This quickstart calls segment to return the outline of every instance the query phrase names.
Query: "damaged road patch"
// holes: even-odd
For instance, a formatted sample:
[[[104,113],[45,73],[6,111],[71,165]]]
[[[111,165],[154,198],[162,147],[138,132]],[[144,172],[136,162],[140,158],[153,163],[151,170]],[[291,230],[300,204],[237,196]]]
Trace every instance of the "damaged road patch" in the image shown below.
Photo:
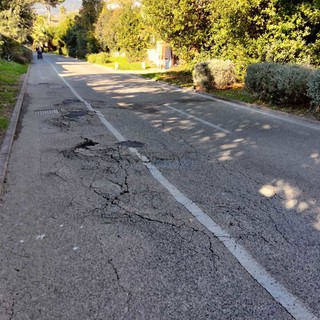
[[[124,141],[116,143],[116,145],[119,145],[124,146],[130,148],[142,148],[144,145],[144,143],[138,141],[134,141],[128,140],[129,141]]]

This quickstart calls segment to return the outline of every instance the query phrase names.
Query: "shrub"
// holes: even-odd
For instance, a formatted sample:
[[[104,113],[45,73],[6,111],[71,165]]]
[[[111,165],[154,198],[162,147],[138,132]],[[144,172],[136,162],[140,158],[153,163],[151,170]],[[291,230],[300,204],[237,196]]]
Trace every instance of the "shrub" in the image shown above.
[[[104,52],[99,52],[101,53],[91,54],[87,55],[87,61],[91,63],[101,64],[105,64],[110,62],[110,57],[108,53]]]
[[[318,109],[320,106],[320,70],[316,70],[312,72],[309,78],[308,85],[307,93],[311,101],[311,103],[312,105],[317,107]]]
[[[1,58],[8,61],[14,61],[21,64],[26,64],[31,63],[32,59],[32,50],[12,39],[4,36],[0,34],[0,58]]]
[[[212,81],[213,80],[208,66],[208,62],[200,62],[195,65],[192,75],[193,77],[194,86],[199,89],[203,90],[207,90],[211,87]]]
[[[213,59],[208,61],[208,66],[211,76],[213,80],[213,86],[218,89],[230,85],[234,84],[236,80],[235,66],[233,62],[229,60],[224,61],[224,60]]]
[[[264,62],[262,63],[253,64],[248,66],[245,78],[245,82],[247,89],[253,93],[259,98],[268,102],[285,105],[292,104],[307,104],[310,100],[307,93],[308,85],[308,79],[312,70],[312,69],[298,65],[288,65]]]
[[[193,77],[194,85],[203,89],[207,90],[214,87],[217,88],[222,88],[228,85],[235,83],[236,78],[235,67],[233,63],[229,60],[224,61],[216,59],[212,59],[205,62],[201,62],[196,64],[193,71]]]

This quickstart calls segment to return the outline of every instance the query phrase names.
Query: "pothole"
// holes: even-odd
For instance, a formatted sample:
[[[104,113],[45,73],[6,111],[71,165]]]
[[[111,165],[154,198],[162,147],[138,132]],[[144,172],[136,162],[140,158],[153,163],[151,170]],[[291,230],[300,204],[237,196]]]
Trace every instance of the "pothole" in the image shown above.
[[[98,143],[91,140],[92,139],[85,138],[85,141],[77,145],[74,149],[74,150],[81,149],[88,149],[88,147],[94,146],[98,144]]]
[[[67,100],[63,100],[61,103],[61,105],[67,105],[77,103],[83,103],[78,99],[65,99]]]
[[[128,140],[129,141],[124,141],[116,143],[118,145],[119,145],[131,148],[142,148],[144,145],[144,143],[138,141],[134,141]]]
[[[78,119],[80,117],[87,115],[87,111],[83,110],[73,110],[64,115],[66,117],[70,119]]]

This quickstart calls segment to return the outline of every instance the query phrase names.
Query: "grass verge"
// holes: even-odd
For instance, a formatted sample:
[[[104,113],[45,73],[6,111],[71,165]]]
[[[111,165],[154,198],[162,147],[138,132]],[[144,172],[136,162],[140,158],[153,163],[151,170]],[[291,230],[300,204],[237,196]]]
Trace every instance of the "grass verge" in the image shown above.
[[[109,57],[108,60],[108,62],[104,63],[97,63],[103,65],[110,68],[115,69],[116,64],[118,64],[118,69],[116,70],[144,70],[144,69],[141,62],[130,62],[124,57]],[[147,69],[154,67],[153,65],[146,63],[145,66],[146,70]]]
[[[23,65],[13,62],[8,62],[0,59],[0,142],[2,143],[3,138],[7,129],[9,125],[11,116],[19,93],[21,78],[21,76],[27,72],[28,65]]]

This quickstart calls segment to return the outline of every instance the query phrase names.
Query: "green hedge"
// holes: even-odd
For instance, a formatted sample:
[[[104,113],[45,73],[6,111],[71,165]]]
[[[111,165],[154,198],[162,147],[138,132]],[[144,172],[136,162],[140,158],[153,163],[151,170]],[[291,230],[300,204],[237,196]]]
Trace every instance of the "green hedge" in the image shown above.
[[[306,105],[310,103],[310,98],[308,86],[308,83],[312,70],[311,68],[305,67],[298,65],[289,65],[274,63],[263,62],[254,64],[248,66],[245,81],[246,88],[258,97],[259,99],[276,104],[296,106],[299,105]]]
[[[86,55],[88,56],[86,58],[89,63],[104,64],[106,64],[110,62],[110,55],[108,53],[104,52],[101,52],[99,53]]]
[[[308,81],[308,89],[307,93],[311,100],[311,104],[316,107],[319,108],[320,106],[320,70],[314,70],[311,74]]]
[[[226,86],[234,84],[236,80],[236,75],[234,63],[229,60],[223,61],[225,60],[212,59],[207,61],[198,63],[194,66],[193,75],[194,86],[204,90],[207,90],[211,88],[218,88],[216,89],[222,88]]]

